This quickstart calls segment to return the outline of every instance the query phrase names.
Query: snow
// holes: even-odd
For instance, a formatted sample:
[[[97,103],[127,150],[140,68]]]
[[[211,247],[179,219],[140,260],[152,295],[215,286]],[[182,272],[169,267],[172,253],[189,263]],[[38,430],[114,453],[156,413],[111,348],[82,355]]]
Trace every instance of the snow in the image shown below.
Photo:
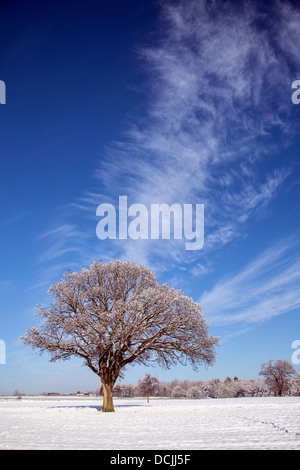
[[[115,399],[115,413],[101,413],[101,399],[87,397],[49,398],[26,397],[21,400],[0,398],[0,449],[71,449],[150,450],[255,449],[300,449],[300,397],[271,397],[188,400],[189,399],[150,399],[149,405],[145,399],[136,398],[130,399]]]

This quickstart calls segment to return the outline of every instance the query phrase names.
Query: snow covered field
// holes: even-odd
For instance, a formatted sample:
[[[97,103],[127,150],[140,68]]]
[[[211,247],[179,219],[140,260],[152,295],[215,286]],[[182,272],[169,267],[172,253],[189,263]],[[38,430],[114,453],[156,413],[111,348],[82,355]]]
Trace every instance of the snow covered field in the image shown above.
[[[92,398],[27,398],[20,400],[10,400],[0,399],[0,449],[73,449],[146,450],[241,449],[300,449],[300,397],[274,397],[190,400],[152,399],[148,405],[145,399],[115,399],[115,413],[101,413],[101,400]]]

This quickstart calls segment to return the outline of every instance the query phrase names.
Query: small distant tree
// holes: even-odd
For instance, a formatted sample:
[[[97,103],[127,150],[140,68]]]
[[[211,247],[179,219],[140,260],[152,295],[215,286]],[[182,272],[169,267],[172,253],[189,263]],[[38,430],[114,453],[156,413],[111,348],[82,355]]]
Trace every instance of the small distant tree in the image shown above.
[[[174,387],[172,391],[172,398],[185,398],[187,393],[183,386],[179,385],[178,385]]]
[[[270,360],[266,363],[262,364],[261,368],[260,375],[264,376],[266,383],[275,396],[281,396],[289,391],[290,385],[290,378],[297,373],[296,372],[291,363],[285,360],[278,360],[275,362],[272,360]]]
[[[212,380],[208,382],[207,387],[208,385],[208,396],[211,398],[218,398],[220,386],[220,382],[221,383],[219,379],[212,379]]]
[[[300,396],[300,375],[298,375],[292,379],[291,382],[291,389],[292,395],[296,396]]]
[[[138,382],[137,386],[139,391],[142,395],[143,396],[147,397],[147,401],[149,404],[149,397],[155,393],[158,390],[159,384],[158,378],[150,376],[150,374],[146,374],[144,378],[144,379],[138,381]]]
[[[21,400],[22,399],[22,395],[25,395],[22,393],[18,391],[20,390],[16,389],[13,394],[13,397],[14,395],[17,399]]]
[[[36,313],[40,322],[36,327],[29,328],[22,338],[23,342],[42,352],[49,352],[51,361],[70,359],[73,356],[79,356],[90,369],[100,377],[103,387],[103,412],[114,411],[113,402],[113,387],[123,368],[134,361],[149,366],[154,360],[160,365],[167,368],[178,362],[184,365],[189,363],[196,370],[199,364],[211,365],[215,361],[215,347],[219,339],[208,335],[208,329],[199,304],[167,285],[158,283],[152,270],[134,263],[117,261],[104,264],[96,260],[89,269],[84,268],[81,272],[67,272],[63,279],[50,287],[49,292],[53,299],[49,307],[40,307]]]
[[[192,385],[192,386],[188,388],[187,393],[187,397],[190,398],[202,398],[202,391],[201,387],[196,385]]]

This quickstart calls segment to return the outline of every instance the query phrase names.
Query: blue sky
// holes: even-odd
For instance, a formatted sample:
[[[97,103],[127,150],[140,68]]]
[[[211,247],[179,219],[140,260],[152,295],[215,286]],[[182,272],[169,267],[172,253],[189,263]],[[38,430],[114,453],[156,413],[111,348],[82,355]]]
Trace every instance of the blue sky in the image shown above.
[[[41,2],[0,2],[0,79],[6,83],[6,104],[0,106],[1,158],[1,256],[0,289],[1,293],[0,338],[6,344],[6,364],[0,364],[0,393],[57,391],[68,392],[99,388],[99,378],[77,360],[52,364],[20,343],[19,338],[34,322],[34,306],[49,303],[47,288],[61,278],[66,269],[78,270],[98,259],[105,261],[119,259],[145,264],[153,269],[159,281],[168,283],[200,303],[211,333],[221,337],[214,366],[197,372],[182,366],[165,371],[159,368],[129,367],[122,382],[134,383],[148,372],[163,380],[181,379],[204,380],[237,376],[246,379],[257,378],[262,364],[270,359],[292,359],[292,341],[300,339],[299,309],[300,305],[300,191],[299,182],[300,106],[292,103],[292,82],[300,78],[300,5],[293,1],[252,2],[156,1],[121,0]],[[204,245],[201,250],[187,251],[183,240],[100,240],[96,235],[96,209],[100,204],[109,203],[117,207],[120,195],[128,196],[128,204],[205,204]]]

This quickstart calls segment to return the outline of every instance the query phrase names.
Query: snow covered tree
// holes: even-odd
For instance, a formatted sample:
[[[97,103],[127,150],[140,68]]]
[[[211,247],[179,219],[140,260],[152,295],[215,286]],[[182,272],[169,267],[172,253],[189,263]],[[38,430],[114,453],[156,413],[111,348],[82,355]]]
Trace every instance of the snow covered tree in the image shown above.
[[[174,387],[172,391],[172,398],[185,398],[186,396],[186,391],[183,386],[178,385]]]
[[[103,411],[114,411],[113,402],[113,387],[123,367],[133,362],[148,365],[155,360],[159,365],[168,368],[179,361],[182,365],[191,364],[195,370],[199,364],[212,365],[215,359],[215,347],[219,339],[208,335],[208,328],[199,305],[180,291],[159,283],[150,269],[130,262],[122,262],[118,260],[104,264],[99,261],[94,262],[89,269],[84,268],[79,272],[67,272],[62,280],[50,286],[49,293],[52,297],[52,302],[48,308],[41,306],[36,313],[40,322],[36,327],[30,327],[22,338],[23,343],[31,346],[37,350],[50,352],[50,361],[65,360],[78,355],[90,369],[100,377],[103,387]]]
[[[289,391],[290,383],[290,378],[297,373],[289,361],[283,360],[277,360],[275,363],[273,360],[269,360],[268,363],[262,364],[260,374],[264,376],[267,384],[276,396],[281,396]]]

